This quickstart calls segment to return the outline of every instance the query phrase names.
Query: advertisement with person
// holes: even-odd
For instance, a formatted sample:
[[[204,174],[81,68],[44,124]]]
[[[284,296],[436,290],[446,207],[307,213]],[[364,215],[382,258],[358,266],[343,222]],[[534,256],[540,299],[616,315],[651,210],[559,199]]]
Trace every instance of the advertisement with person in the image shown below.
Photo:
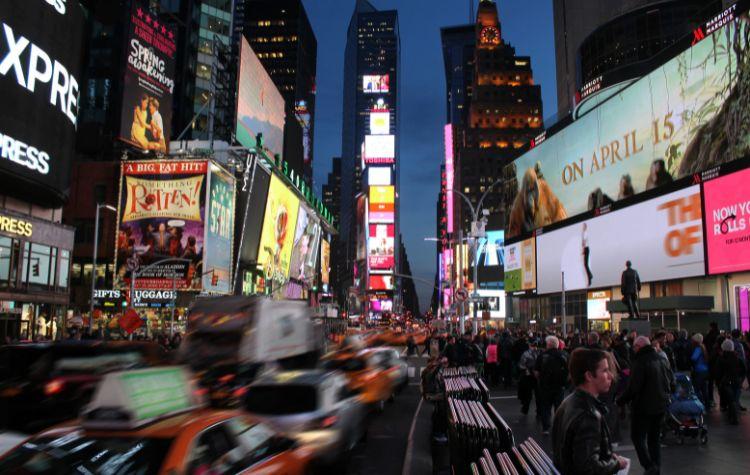
[[[120,123],[120,139],[129,144],[140,149],[165,153],[169,142],[172,111],[172,99],[175,84],[176,44],[175,32],[155,16],[139,1],[133,1],[128,34],[126,38],[126,64],[123,82],[123,98]]]
[[[130,287],[131,271],[137,270],[136,289],[171,289],[174,285],[177,290],[201,290],[201,276],[203,264],[205,228],[206,180],[209,162],[205,160],[171,160],[167,161],[149,161],[123,162],[121,170],[120,195],[118,217],[119,226],[116,244],[116,279],[120,286]],[[168,257],[186,259],[190,262],[166,262],[147,269],[143,268]]]
[[[743,66],[750,47],[746,40],[750,30],[750,21],[742,15],[631,85],[525,154],[508,166],[506,172],[514,178],[508,193],[516,198],[508,201],[506,212],[507,239],[660,186],[750,153],[750,126],[726,127],[740,119],[733,114],[750,109],[750,95],[740,92],[750,80],[750,68]]]
[[[370,269],[385,270],[392,270],[394,267],[395,226],[392,224],[369,224],[368,260]]]
[[[534,238],[530,238],[519,242],[505,246],[504,255],[504,284],[506,292],[528,291],[536,288],[536,243]]]
[[[322,239],[321,242],[321,280],[322,284],[327,285],[330,283],[330,244],[328,240]]]
[[[605,287],[619,285],[626,261],[630,260],[644,282],[667,280],[704,275],[704,260],[701,199],[699,185],[694,186],[557,230],[539,235],[537,241],[538,293],[561,292],[563,271],[566,290],[573,290]],[[613,241],[612,236],[619,237]]]
[[[300,205],[297,221],[290,268],[290,277],[304,282],[306,286],[312,287],[314,284],[315,272],[317,261],[317,251],[320,238],[321,229],[319,223],[312,213],[308,211],[304,205]]]
[[[1,0],[0,5],[0,102],[2,106],[0,117],[0,183],[4,195],[12,195],[37,204],[56,208],[63,204],[68,194],[71,164],[75,151],[80,96],[82,96],[81,69],[84,53],[85,19],[83,7],[77,1],[59,2],[36,0]]]
[[[746,169],[704,183],[704,215],[707,235],[706,239],[708,255],[708,264],[709,274],[719,274],[746,271],[750,269],[750,169]]]
[[[285,101],[244,36],[241,36],[236,119],[236,140],[245,147],[256,148],[256,136],[262,133],[262,144],[264,152],[271,157],[277,154],[281,156],[283,152],[283,145],[285,118]]]
[[[395,186],[369,186],[369,210],[368,217],[370,223],[394,223]]]
[[[206,235],[203,271],[203,289],[210,292],[223,293],[231,293],[232,258],[235,210],[235,178],[216,164],[211,163],[210,168]],[[185,250],[186,255],[195,251],[189,248]]]
[[[389,74],[383,75],[363,75],[363,84],[362,88],[364,93],[388,93],[390,89],[389,86]]]
[[[276,175],[272,175],[269,188],[261,236],[260,247],[258,255],[258,264],[264,271],[266,278],[281,283],[285,282],[289,277],[291,256],[294,244],[295,226],[297,222],[299,206],[299,199]]]

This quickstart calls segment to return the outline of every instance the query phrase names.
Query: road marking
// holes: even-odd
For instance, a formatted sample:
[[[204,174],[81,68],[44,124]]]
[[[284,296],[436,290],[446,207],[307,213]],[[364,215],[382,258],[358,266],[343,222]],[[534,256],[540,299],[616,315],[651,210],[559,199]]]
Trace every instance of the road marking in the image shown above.
[[[402,469],[402,475],[410,475],[410,471],[412,456],[413,449],[414,433],[417,421],[422,405],[424,399],[420,398],[419,403],[415,412],[413,418],[408,437],[407,444],[406,452]]]

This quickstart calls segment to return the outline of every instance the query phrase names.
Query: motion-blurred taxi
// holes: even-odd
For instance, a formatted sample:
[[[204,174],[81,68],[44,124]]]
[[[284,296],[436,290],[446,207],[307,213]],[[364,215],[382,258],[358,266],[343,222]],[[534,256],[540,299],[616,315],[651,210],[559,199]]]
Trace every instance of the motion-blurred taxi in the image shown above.
[[[113,373],[105,377],[92,402],[83,412],[80,420],[70,422],[42,432],[24,442],[0,458],[0,473],[49,473],[170,474],[179,473],[202,475],[246,473],[263,474],[298,474],[306,471],[310,458],[309,450],[248,415],[238,411],[204,409],[184,371],[178,367],[162,367],[151,369]]]
[[[348,379],[350,388],[360,392],[362,401],[366,404],[373,406],[380,411],[384,409],[386,401],[393,398],[397,385],[398,374],[401,368],[393,364],[382,354],[370,348],[359,352],[342,351],[323,356],[323,368],[331,370],[339,370],[344,372]]]

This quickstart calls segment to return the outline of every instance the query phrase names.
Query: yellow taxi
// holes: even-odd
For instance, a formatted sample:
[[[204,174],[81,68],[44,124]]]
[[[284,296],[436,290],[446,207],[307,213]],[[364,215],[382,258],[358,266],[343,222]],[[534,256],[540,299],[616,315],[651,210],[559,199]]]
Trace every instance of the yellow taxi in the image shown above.
[[[344,372],[348,379],[350,389],[360,392],[360,398],[364,403],[374,407],[381,412],[384,408],[387,400],[392,399],[397,388],[397,373],[402,369],[392,363],[380,352],[373,349],[367,349],[360,351],[341,351],[329,354],[323,357],[323,368],[331,370],[339,370]]]
[[[81,418],[44,431],[30,438],[0,458],[0,473],[100,473],[121,474],[140,473],[206,475],[229,474],[304,474],[307,469],[313,453],[253,417],[239,411],[206,409],[202,407],[184,370],[177,366],[113,373],[106,376],[91,403],[82,413]]]

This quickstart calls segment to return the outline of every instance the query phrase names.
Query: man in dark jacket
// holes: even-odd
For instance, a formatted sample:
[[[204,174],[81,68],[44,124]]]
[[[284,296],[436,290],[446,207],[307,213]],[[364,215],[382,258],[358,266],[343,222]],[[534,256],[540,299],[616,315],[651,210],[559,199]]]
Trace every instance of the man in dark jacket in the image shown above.
[[[675,385],[673,374],[666,359],[657,354],[646,336],[638,336],[634,342],[635,357],[632,362],[631,373],[627,388],[617,402],[621,405],[631,403],[631,437],[641,464],[648,474],[660,474],[660,432],[662,420]]]
[[[637,271],[630,266],[632,266],[631,261],[627,260],[626,263],[626,269],[621,276],[621,294],[622,292],[624,302],[628,308],[629,318],[640,318],[640,315],[638,307],[638,294],[641,289],[641,282]]]
[[[564,400],[555,415],[552,433],[554,463],[563,475],[571,474],[582,475],[607,475],[614,474],[627,466],[628,460],[613,454],[609,430],[604,415],[606,407],[598,398],[609,390],[612,383],[612,375],[605,352],[597,349],[579,348],[571,354],[569,367],[571,378],[576,387],[575,391]]]
[[[538,384],[537,401],[540,405],[541,418],[543,434],[549,434],[552,411],[561,405],[568,379],[567,361],[564,354],[559,349],[559,339],[554,336],[549,336],[545,339],[546,345],[546,350],[538,356],[534,371]]]

